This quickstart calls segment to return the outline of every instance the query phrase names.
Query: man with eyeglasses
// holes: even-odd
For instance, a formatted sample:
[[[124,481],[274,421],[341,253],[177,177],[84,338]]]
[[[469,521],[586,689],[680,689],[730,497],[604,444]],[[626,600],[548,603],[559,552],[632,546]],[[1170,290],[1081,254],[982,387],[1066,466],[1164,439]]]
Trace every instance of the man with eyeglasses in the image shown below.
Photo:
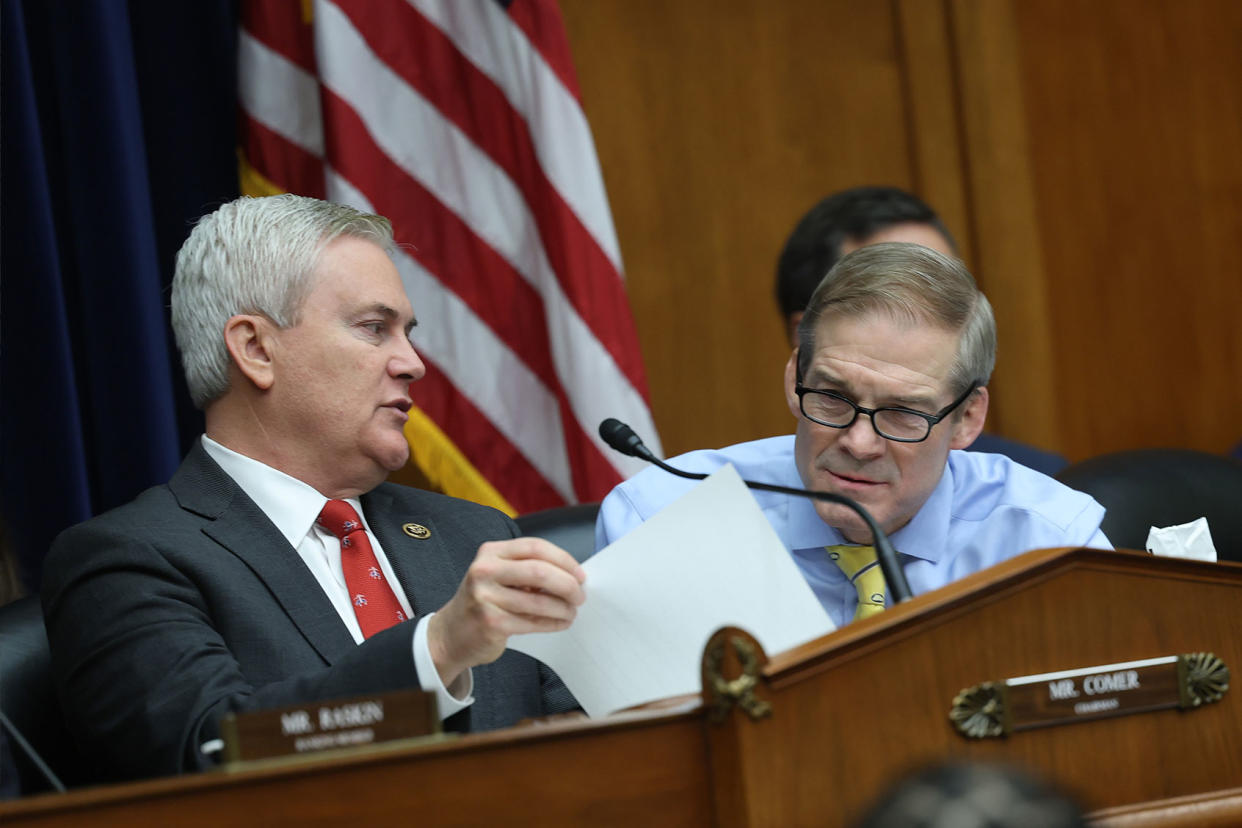
[[[914,593],[926,592],[1030,549],[1073,545],[1112,548],[1099,528],[1105,510],[1091,498],[1001,455],[961,451],[981,433],[988,407],[988,382],[995,362],[996,334],[992,309],[961,262],[918,244],[886,243],[863,247],[840,260],[818,286],[798,327],[798,345],[785,367],[785,397],[797,424],[795,434],[683,455],[671,463],[689,471],[711,472],[729,462],[747,479],[838,493],[859,501],[890,536]],[[841,505],[754,491],[759,504],[832,619],[840,625],[882,609],[887,599],[870,547],[872,534],[855,512]],[[597,549],[611,543],[684,493],[692,484],[653,467],[620,484],[603,502],[597,525]]]
[[[909,242],[923,245],[946,255],[957,256],[957,245],[950,231],[931,206],[914,194],[893,186],[859,186],[836,192],[821,200],[803,215],[784,243],[776,266],[775,297],[792,346],[797,348],[797,326],[812,294],[822,278],[841,257],[858,248],[881,242]],[[1066,460],[1058,454],[994,434],[982,432],[968,450],[1004,454],[1021,463],[1049,475],[1054,475],[1067,466]]]

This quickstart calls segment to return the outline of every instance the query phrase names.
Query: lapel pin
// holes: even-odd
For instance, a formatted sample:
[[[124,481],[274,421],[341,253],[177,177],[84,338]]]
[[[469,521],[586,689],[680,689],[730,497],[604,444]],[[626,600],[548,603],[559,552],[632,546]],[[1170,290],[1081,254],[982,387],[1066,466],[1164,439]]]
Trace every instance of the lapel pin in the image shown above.
[[[405,523],[402,527],[403,531],[409,536],[418,539],[426,539],[430,537],[431,533],[429,529],[421,524],[413,523]]]

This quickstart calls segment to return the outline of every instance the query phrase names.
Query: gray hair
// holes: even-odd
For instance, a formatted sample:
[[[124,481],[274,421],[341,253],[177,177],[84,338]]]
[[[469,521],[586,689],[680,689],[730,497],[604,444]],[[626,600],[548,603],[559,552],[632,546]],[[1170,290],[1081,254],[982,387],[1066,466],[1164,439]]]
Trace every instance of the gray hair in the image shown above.
[[[391,254],[394,244],[389,220],[349,207],[293,194],[259,198],[243,197],[223,205],[199,221],[177,254],[171,297],[172,325],[194,406],[201,409],[227,393],[230,357],[223,336],[227,319],[238,314],[261,314],[283,329],[298,324],[303,303],[313,288],[314,272],[324,247],[342,235],[370,240]]]
[[[842,258],[822,280],[812,296],[798,328],[799,369],[804,375],[813,355],[816,333],[822,318],[833,316],[855,317],[883,311],[894,319],[931,325],[959,334],[958,349],[949,380],[952,392],[960,394],[973,384],[987,385],[994,367],[996,354],[996,328],[992,308],[961,261],[917,244],[892,242],[865,246]]]

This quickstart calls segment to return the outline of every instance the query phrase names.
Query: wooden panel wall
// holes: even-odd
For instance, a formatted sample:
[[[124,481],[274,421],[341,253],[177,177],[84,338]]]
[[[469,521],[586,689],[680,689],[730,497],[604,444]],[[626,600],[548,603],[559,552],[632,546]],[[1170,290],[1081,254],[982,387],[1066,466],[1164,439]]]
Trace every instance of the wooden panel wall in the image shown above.
[[[877,181],[909,186],[913,182],[892,4],[812,1],[774,4],[766,0],[658,2],[654,0],[565,0],[561,4],[622,247],[632,305],[648,371],[655,418],[668,454],[792,431],[793,423],[781,391],[782,370],[789,351],[773,295],[776,258],[787,234],[804,211],[832,189]]]
[[[1063,418],[1064,448],[1073,456],[1137,446],[1174,445],[1222,452],[1242,439],[1242,5],[1234,0],[1101,0],[1091,3],[1041,0],[1015,3],[1042,253],[1049,293],[1060,411],[1085,413]]]
[[[802,212],[831,191],[861,184],[892,184],[918,191],[940,210],[997,311],[1002,336],[990,429],[1080,457],[1124,447],[1179,445],[1221,451],[1242,437],[1242,329],[1235,322],[1242,304],[1242,111],[1242,5],[1228,0],[1122,0],[1093,4],[1054,0],[891,0],[887,2],[732,0],[560,0],[621,241],[632,304],[649,376],[655,418],[668,454],[790,431],[793,424],[779,389],[787,349],[772,295],[775,261],[786,236]]]

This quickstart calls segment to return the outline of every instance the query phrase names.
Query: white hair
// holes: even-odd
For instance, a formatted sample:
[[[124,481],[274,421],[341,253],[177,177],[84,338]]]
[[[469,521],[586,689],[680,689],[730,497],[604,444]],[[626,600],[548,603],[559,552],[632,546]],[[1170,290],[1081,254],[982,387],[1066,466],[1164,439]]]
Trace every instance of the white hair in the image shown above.
[[[260,198],[244,197],[228,203],[200,219],[177,255],[171,294],[172,325],[192,400],[201,410],[229,389],[228,371],[230,359],[223,335],[228,318],[238,314],[262,314],[283,329],[297,324],[303,303],[313,287],[315,269],[324,248],[337,237],[350,236],[370,240],[391,254],[393,247],[392,225],[383,217],[365,213],[347,206],[291,194]]]

